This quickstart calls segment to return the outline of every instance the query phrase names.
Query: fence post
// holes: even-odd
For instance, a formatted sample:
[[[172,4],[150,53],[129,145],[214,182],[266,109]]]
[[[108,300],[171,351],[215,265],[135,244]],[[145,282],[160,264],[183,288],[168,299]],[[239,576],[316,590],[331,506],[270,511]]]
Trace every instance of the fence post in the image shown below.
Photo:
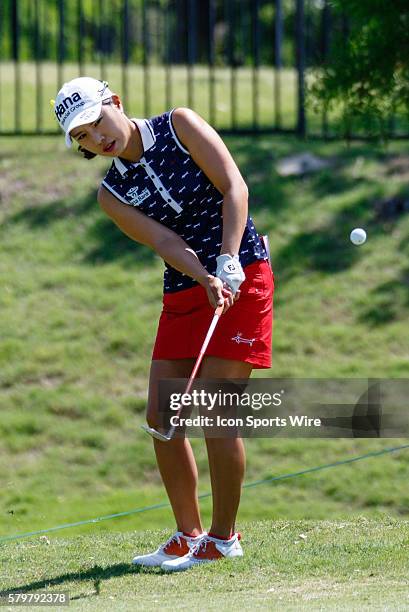
[[[142,26],[143,30],[142,34],[143,46],[143,77],[144,99],[144,116],[147,117],[150,115],[151,102],[150,97],[150,76],[149,65],[150,43],[150,36],[147,15],[147,4],[148,0],[142,0]]]
[[[171,70],[172,52],[172,44],[174,36],[173,35],[174,26],[172,18],[172,8],[170,0],[168,0],[166,8],[165,23],[164,27],[165,29],[166,42],[165,49],[165,81],[166,101],[165,105],[167,110],[171,109],[172,105],[172,74]]]
[[[274,97],[275,119],[275,128],[280,130],[281,124],[281,83],[280,72],[282,68],[282,52],[283,30],[283,21],[282,0],[275,0],[275,15],[274,30],[275,34],[274,47],[274,64],[275,68],[274,77]]]
[[[304,0],[296,0],[296,58],[297,80],[298,87],[297,90],[297,134],[302,137],[304,137],[306,133],[305,99],[305,23]]]
[[[253,0],[252,3],[253,49],[253,64],[252,87],[253,93],[252,108],[253,119],[252,117],[253,130],[258,132],[259,126],[259,75],[260,53],[259,45],[260,45],[259,11],[260,0]]]
[[[215,118],[215,107],[216,103],[215,96],[215,48],[214,41],[215,15],[215,0],[209,0],[209,30],[208,51],[209,73],[209,111],[210,123],[214,128],[216,123]]]
[[[84,28],[83,9],[82,4],[82,0],[77,0],[77,10],[78,32],[78,62],[79,76],[83,76],[83,48]]]
[[[234,39],[235,27],[235,13],[233,5],[233,0],[227,0],[228,37],[228,52],[230,68],[230,94],[231,116],[231,129],[234,131],[237,127],[237,64],[235,54],[235,43]]]
[[[42,128],[42,86],[40,62],[41,56],[40,38],[39,15],[39,0],[35,0],[34,7],[34,41],[35,61],[36,83],[36,131],[37,133],[41,132]]]
[[[0,40],[2,40],[3,34],[3,24],[5,21],[4,13],[5,11],[4,7],[1,2],[0,5]],[[2,75],[1,64],[0,66],[0,132],[1,134],[2,126]]]
[[[59,20],[59,31],[58,54],[58,88],[62,87],[63,81],[63,65],[65,53],[65,42],[64,38],[65,34],[64,29],[64,22],[65,18],[64,11],[64,0],[59,0],[58,4]]]
[[[341,27],[343,42],[344,46],[348,44],[350,30],[350,24],[349,17],[346,11],[345,6],[342,9],[341,23]],[[351,120],[350,116],[344,117],[343,126],[344,137],[349,145],[351,140],[352,132],[352,127]],[[342,109],[345,110],[345,102]]]
[[[128,76],[129,50],[129,0],[123,0],[122,20],[123,30],[122,62],[122,92],[124,103],[125,108],[127,108],[129,100],[128,85]]]
[[[106,8],[105,4],[103,0],[99,0],[98,7],[98,43],[99,49],[100,71],[100,80],[102,81],[106,80],[105,52],[106,38],[105,7]]]
[[[18,0],[14,0],[12,3],[11,19],[12,37],[12,45],[14,66],[15,84],[15,128],[16,133],[21,132],[21,78],[19,58],[19,21]]]
[[[328,58],[330,46],[330,33],[331,21],[330,8],[328,0],[324,0],[324,6],[322,12],[322,63],[324,67],[326,63]],[[322,134],[325,139],[327,139],[329,130],[328,125],[328,119],[327,112],[326,108],[323,109],[322,124]]]
[[[193,69],[194,62],[196,61],[196,0],[188,0],[187,13],[187,55],[188,75],[187,73],[188,105],[190,108],[194,108],[194,92]]]

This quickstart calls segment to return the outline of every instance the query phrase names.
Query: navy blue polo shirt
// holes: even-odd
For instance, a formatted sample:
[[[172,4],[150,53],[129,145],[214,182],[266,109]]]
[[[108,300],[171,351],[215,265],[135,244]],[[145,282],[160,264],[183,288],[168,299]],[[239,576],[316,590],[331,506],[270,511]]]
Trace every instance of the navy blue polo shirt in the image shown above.
[[[216,271],[216,258],[219,254],[222,241],[222,209],[223,197],[191,157],[189,152],[178,139],[172,124],[172,111],[149,119],[133,119],[140,131],[144,150],[144,154],[139,161],[134,163],[116,157],[101,184],[125,205],[133,206],[143,213],[172,230],[194,250],[202,264],[210,274],[214,275]],[[252,219],[248,216],[239,252],[240,260],[243,268],[254,261],[267,259],[267,254],[254,226]],[[178,271],[165,262],[164,292],[175,292],[196,286],[198,282]]]

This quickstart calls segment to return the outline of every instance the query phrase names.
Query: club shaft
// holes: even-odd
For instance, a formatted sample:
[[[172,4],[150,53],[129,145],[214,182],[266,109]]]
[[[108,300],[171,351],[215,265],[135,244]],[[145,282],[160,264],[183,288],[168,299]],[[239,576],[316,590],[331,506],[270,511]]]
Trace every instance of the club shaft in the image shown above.
[[[189,393],[192,385],[197,373],[202,361],[205,352],[212,336],[215,328],[218,322],[220,315],[217,313],[215,313],[207,334],[192,372],[185,390],[185,394]]]
[[[184,392],[184,394],[189,394],[200,366],[204,355],[215,329],[221,315],[223,311],[223,305],[217,308],[214,315],[206,336],[195,364],[188,382]],[[173,436],[176,426],[172,425],[168,433],[168,438]],[[183,408],[181,405],[175,415],[177,417],[179,416]]]

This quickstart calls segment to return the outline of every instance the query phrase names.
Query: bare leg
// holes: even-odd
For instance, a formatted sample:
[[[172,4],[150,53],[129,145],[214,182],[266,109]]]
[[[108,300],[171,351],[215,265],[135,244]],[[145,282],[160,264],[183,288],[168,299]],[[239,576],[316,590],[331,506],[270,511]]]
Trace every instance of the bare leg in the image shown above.
[[[245,451],[242,439],[238,438],[212,438],[206,437],[206,442],[209,462],[213,499],[213,512],[212,523],[210,531],[223,537],[229,537],[234,528],[241,494],[241,488],[244,477],[245,467]],[[205,357],[203,363],[200,374],[200,378],[209,379],[226,378],[247,380],[251,373],[252,365],[247,363],[213,357]]]
[[[198,535],[203,531],[202,527],[197,493],[198,483],[198,474],[195,460],[189,440],[176,438],[168,442],[163,442],[154,438],[153,441],[159,470],[173,510],[178,530]],[[159,405],[158,398],[158,380],[169,378],[189,378],[195,359],[181,359],[179,360],[156,360],[152,361],[150,374],[147,418],[148,424],[152,427],[157,428],[157,417]]]

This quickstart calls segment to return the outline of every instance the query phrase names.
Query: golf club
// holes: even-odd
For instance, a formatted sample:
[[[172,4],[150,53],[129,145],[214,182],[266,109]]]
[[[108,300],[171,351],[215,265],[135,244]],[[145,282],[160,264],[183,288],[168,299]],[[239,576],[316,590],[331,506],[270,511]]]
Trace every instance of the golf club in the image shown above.
[[[190,392],[192,385],[200,366],[205,352],[224,308],[224,303],[216,308],[214,315],[199,354],[186,387],[184,394],[188,394]],[[162,441],[170,441],[175,433],[176,426],[172,425],[167,433],[168,434],[163,434],[145,424],[140,427],[155,438]],[[175,415],[177,417],[180,415],[183,405],[178,410]]]

